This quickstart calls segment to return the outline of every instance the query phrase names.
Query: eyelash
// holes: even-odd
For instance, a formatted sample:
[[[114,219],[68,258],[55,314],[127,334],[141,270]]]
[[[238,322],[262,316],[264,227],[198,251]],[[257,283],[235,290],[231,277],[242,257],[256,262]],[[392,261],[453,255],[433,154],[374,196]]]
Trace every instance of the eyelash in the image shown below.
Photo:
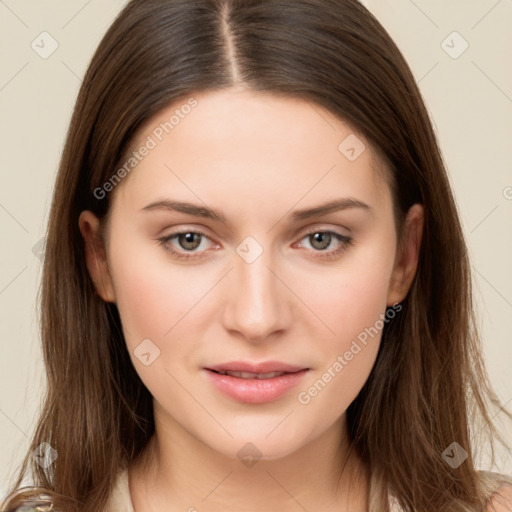
[[[349,247],[353,242],[352,238],[330,230],[321,230],[318,229],[307,232],[302,236],[301,240],[311,235],[319,233],[333,235],[333,237],[341,243],[339,248],[332,250],[322,250],[322,251],[311,249],[314,258],[328,259],[333,258],[339,255]],[[193,233],[209,239],[211,238],[208,235],[199,230],[183,230],[158,239],[158,243],[168,251],[176,258],[180,260],[194,260],[203,257],[198,253],[189,253],[178,251],[166,244],[173,239],[180,235]]]

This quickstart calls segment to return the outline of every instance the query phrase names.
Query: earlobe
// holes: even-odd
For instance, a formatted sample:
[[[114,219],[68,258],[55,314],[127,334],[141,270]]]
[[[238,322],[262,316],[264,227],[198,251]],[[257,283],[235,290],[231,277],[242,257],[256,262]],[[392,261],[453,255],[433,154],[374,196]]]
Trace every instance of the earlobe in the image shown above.
[[[102,299],[107,302],[115,302],[115,295],[112,280],[108,266],[107,255],[104,241],[100,231],[100,220],[90,211],[86,210],[81,213],[79,219],[79,228],[84,240],[86,265],[97,292]]]
[[[417,270],[422,239],[424,220],[424,210],[422,204],[415,204],[408,211],[404,224],[404,229],[402,243],[395,260],[395,265],[391,277],[388,292],[387,305],[389,306],[395,303],[402,302],[408,293]]]

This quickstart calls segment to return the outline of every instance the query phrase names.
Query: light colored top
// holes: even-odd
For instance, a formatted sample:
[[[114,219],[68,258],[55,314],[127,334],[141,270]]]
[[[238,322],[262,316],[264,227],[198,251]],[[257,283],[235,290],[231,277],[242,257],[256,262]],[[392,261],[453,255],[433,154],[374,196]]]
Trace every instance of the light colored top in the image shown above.
[[[129,488],[128,472],[125,468],[118,476],[116,483],[109,500],[107,510],[110,512],[134,512],[134,511]]]

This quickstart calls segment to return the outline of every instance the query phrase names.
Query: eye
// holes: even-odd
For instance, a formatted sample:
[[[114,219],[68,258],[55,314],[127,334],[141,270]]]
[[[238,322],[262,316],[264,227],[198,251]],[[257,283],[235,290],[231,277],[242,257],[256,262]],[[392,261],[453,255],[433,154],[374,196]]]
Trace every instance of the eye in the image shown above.
[[[185,230],[183,231],[177,232],[158,239],[158,243],[171,253],[178,259],[190,259],[202,256],[198,254],[206,251],[196,251],[202,244],[205,239],[212,241],[206,234],[200,231]],[[176,245],[170,243],[176,239]]]
[[[204,240],[212,241],[206,234],[200,231],[187,230],[183,230],[158,239],[157,242],[173,255],[176,259],[189,260],[201,257],[207,249],[201,250],[196,250],[201,247]],[[313,257],[322,258],[330,258],[335,257],[343,252],[348,246],[352,244],[352,238],[337,232],[328,230],[314,230],[305,234],[301,240],[307,239],[312,248],[311,250]],[[177,242],[174,244],[170,242]]]
[[[348,246],[352,244],[352,238],[337,232],[328,230],[324,231],[318,230],[308,232],[302,239],[303,240],[307,239],[313,251],[313,257],[324,258],[334,257],[342,253]],[[331,248],[333,244],[335,248]]]

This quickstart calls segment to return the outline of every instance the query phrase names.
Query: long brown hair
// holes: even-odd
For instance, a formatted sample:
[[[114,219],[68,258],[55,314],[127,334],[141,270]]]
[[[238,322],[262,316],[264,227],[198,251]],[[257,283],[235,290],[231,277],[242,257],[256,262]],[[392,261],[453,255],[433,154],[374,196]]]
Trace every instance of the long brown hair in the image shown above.
[[[132,0],[121,12],[100,43],[84,79],[73,114],[57,178],[49,220],[42,281],[41,328],[47,383],[44,405],[28,453],[22,465],[13,491],[1,508],[12,510],[31,494],[44,493],[52,499],[56,511],[102,512],[119,472],[143,452],[154,432],[152,397],[136,373],[126,347],[116,306],[100,300],[85,265],[83,241],[78,226],[79,213],[88,208],[101,217],[108,213],[112,194],[103,199],[93,192],[109,180],[121,164],[138,126],[164,107],[200,92],[219,90],[240,83],[250,89],[299,98],[325,108],[349,124],[373,146],[390,176],[398,234],[408,208],[416,202],[425,205],[425,222],[418,271],[400,314],[384,327],[379,354],[368,380],[346,413],[351,444],[371,469],[371,511],[387,511],[387,495],[393,494],[405,511],[480,511],[501,479],[484,478],[475,467],[476,433],[486,434],[494,455],[494,437],[507,446],[491,421],[490,406],[512,418],[493,394],[484,366],[473,312],[470,267],[462,229],[438,144],[419,90],[402,55],[380,23],[356,0]],[[445,462],[442,453],[455,442],[469,454],[466,461],[454,468]],[[52,465],[38,464],[31,453],[45,442],[59,455]],[[37,488],[22,494],[16,491],[29,468]]]

